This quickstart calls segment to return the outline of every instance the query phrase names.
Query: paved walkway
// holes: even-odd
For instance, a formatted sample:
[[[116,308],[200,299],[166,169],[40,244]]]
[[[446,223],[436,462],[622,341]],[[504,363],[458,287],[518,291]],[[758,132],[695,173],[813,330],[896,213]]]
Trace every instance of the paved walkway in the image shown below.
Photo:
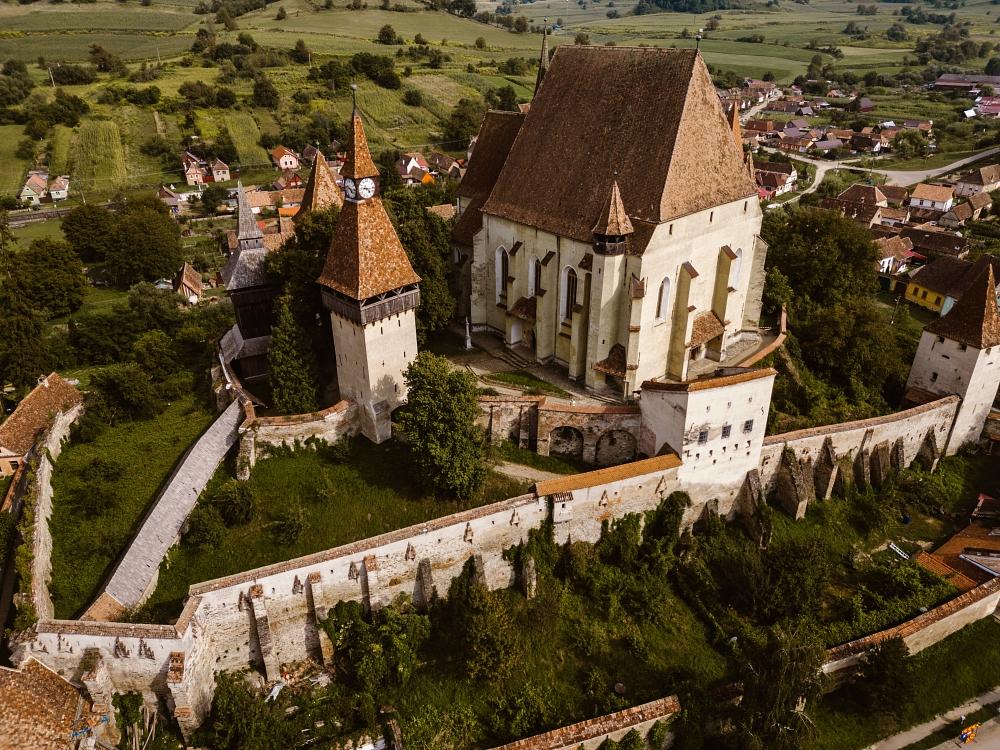
[[[536,482],[559,478],[565,475],[552,472],[548,472],[528,466],[507,462],[502,462],[494,466],[495,470],[509,477]]]
[[[927,737],[951,724],[957,725],[960,718],[971,714],[987,705],[1000,703],[1000,686],[997,687],[958,707],[939,715],[932,720],[911,728],[870,746],[867,750],[900,750]],[[991,728],[990,735],[997,744],[987,746],[1000,750],[1000,732],[995,728]],[[942,743],[941,748],[954,746],[954,741]],[[983,748],[983,743],[977,740],[976,745]]]
[[[126,610],[139,606],[149,593],[149,589],[167,552],[177,541],[183,526],[194,507],[201,492],[211,478],[229,450],[237,441],[237,428],[242,418],[242,411],[238,401],[234,400],[182,458],[115,570],[97,600],[106,602],[109,595]],[[102,619],[101,614],[106,610],[100,604],[92,605],[83,619]]]

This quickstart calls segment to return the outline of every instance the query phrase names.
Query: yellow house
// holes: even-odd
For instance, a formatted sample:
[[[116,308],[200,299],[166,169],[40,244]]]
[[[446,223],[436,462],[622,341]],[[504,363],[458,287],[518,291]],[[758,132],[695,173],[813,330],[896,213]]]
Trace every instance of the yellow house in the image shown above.
[[[907,301],[933,311],[941,315],[946,314],[960,297],[975,275],[973,271],[975,263],[954,257],[942,256],[919,269],[907,283],[905,297]]]

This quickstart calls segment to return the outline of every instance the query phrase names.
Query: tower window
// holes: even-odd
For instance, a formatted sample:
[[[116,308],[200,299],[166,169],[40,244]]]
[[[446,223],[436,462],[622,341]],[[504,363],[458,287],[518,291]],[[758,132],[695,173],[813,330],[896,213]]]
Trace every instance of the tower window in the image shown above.
[[[750,433],[753,429],[754,422],[751,418],[751,420],[746,420],[743,425],[743,433]]]
[[[932,372],[930,380],[932,381],[930,382],[935,382],[938,378],[938,373],[936,372]]]
[[[722,428],[722,438],[725,439],[729,438],[731,434],[731,425],[724,425]]]
[[[698,444],[703,444],[707,443],[708,439],[708,430],[703,430],[699,432],[698,439]]]

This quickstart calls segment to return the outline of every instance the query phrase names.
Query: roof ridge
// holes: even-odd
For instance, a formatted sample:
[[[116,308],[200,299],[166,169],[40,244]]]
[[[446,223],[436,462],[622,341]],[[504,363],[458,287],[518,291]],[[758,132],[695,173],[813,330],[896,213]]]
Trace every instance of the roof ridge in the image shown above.
[[[997,306],[996,293],[996,282],[990,257],[984,255],[974,264],[982,267],[965,289],[962,295],[947,314],[927,326],[924,331],[951,339],[978,349],[984,349],[1000,344],[1000,313]]]

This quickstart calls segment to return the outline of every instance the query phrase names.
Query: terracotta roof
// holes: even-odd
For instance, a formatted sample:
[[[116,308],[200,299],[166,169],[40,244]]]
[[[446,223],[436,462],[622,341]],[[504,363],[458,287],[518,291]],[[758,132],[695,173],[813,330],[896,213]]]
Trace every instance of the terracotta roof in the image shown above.
[[[367,200],[345,202],[336,225],[323,270],[318,280],[320,284],[359,301],[420,282],[420,278],[414,271],[379,195]],[[367,171],[366,164],[372,163],[361,119],[355,114],[346,164],[352,165],[346,176],[358,177],[378,173]]]
[[[909,191],[907,188],[899,186],[884,185],[879,188],[889,201],[891,203],[901,203],[909,197]]]
[[[776,375],[777,371],[771,368],[721,368],[714,374],[705,376],[686,382],[676,382],[644,381],[641,387],[643,390],[664,391],[694,391],[725,387],[757,379]]]
[[[840,193],[837,198],[844,201],[881,205],[887,205],[887,198],[880,188],[870,185],[859,183],[850,186]]]
[[[12,455],[22,456],[30,450],[39,432],[49,426],[55,413],[70,409],[82,401],[82,395],[74,386],[54,372],[47,376],[20,402],[15,410],[0,426],[0,452],[6,452]]]
[[[440,218],[445,221],[449,221],[455,216],[456,210],[455,205],[448,203],[444,204],[441,204],[429,206],[425,209],[430,213]]]
[[[692,347],[699,346],[719,336],[724,333],[725,327],[723,323],[714,312],[709,311],[700,314],[694,319],[690,341],[685,346]]]
[[[941,218],[942,223],[946,223],[946,220],[950,220],[960,224],[971,219],[974,213],[974,209],[970,203],[966,202],[954,206],[950,211],[945,214]]]
[[[0,668],[0,746],[6,750],[69,750],[75,746],[70,737],[79,709],[85,717],[90,714],[79,691],[63,678],[30,656],[20,669]]]
[[[838,212],[844,216],[864,225],[870,225],[880,219],[882,207],[871,203],[864,203],[843,200],[838,198],[825,198],[820,201],[819,207],[823,209]]]
[[[279,161],[281,157],[288,155],[298,158],[294,151],[282,145],[279,145],[271,151],[271,155],[275,161]]]
[[[913,249],[912,241],[907,238],[896,236],[885,238],[878,238],[874,240],[874,243],[879,250],[882,258],[899,258]]]
[[[561,45],[556,52],[542,88],[534,100],[483,212],[583,242],[591,242],[594,222],[607,199],[607,183],[617,170],[623,200],[633,221],[655,224],[757,194],[744,165],[742,150],[732,137],[722,107],[700,53],[695,50]],[[588,146],[581,151],[581,138]]]
[[[1000,182],[1000,165],[995,164],[973,170],[961,177],[959,181],[970,184],[985,185]]]
[[[904,207],[899,207],[885,206],[880,208],[880,215],[882,219],[889,219],[901,222],[907,221],[910,214],[908,209]]]
[[[911,195],[911,200],[918,199],[945,202],[953,198],[953,188],[950,186],[946,186],[923,183],[916,185]]]
[[[294,232],[277,232],[275,233],[269,233],[264,235],[264,246],[267,252],[280,249],[284,244],[294,236]]]
[[[609,197],[592,231],[594,235],[615,236],[623,236],[632,234],[634,229],[624,207],[619,186],[617,180],[613,180]]]
[[[989,193],[985,192],[978,192],[969,197],[967,203],[974,209],[984,209],[992,205],[993,201]]]
[[[958,300],[978,275],[980,269],[976,263],[961,259],[946,256],[935,259],[917,271],[911,278],[911,282],[931,291],[952,297]],[[996,270],[1000,270],[1000,257],[992,262]],[[990,260],[988,256],[984,256],[987,264]]]
[[[942,544],[932,553],[934,557],[941,561],[957,572],[980,584],[996,577],[962,558],[970,551],[985,551],[1000,553],[1000,535],[990,534],[995,528],[992,524],[975,520]]]
[[[616,466],[538,482],[535,487],[536,493],[540,496],[558,494],[591,487],[679,467],[683,461],[675,454],[671,453],[652,458],[640,460]]]
[[[619,377],[625,377],[627,363],[627,359],[625,347],[621,343],[616,343],[610,349],[607,357],[597,362],[593,366],[594,370]]]
[[[913,242],[915,249],[924,252],[936,255],[959,256],[967,252],[967,241],[961,237],[946,231],[938,231],[916,227],[905,227],[900,231],[901,235],[910,238]]]
[[[926,327],[926,331],[981,349],[1000,345],[1000,314],[997,309],[996,284],[993,265],[988,256],[982,256],[975,264],[975,277],[949,312]]]
[[[343,206],[343,195],[337,184],[336,179],[325,158],[317,149],[307,185],[300,201],[300,208],[295,216],[299,216],[310,210],[316,211],[323,210],[332,206]]]
[[[176,277],[174,287],[176,291],[180,290],[182,286],[192,290],[192,292],[200,297],[203,291],[203,284],[201,276],[189,263],[185,262]]]
[[[532,296],[530,297],[523,297],[518,299],[509,311],[511,315],[526,321],[533,321],[536,319],[537,297]]]
[[[486,115],[480,128],[467,170],[457,189],[457,196],[463,199],[464,209],[456,223],[452,235],[453,239],[460,244],[471,246],[473,237],[482,227],[481,208],[489,196],[506,161],[515,138],[525,119],[525,114],[512,112],[490,111]]]
[[[373,177],[379,174],[371,155],[360,115],[356,112],[352,114],[351,129],[346,145],[347,151],[346,159],[340,171],[340,175],[344,178],[359,179],[365,177]]]
[[[943,559],[920,550],[912,559],[922,567],[947,581],[964,593],[978,586],[978,582],[951,567]]]
[[[755,158],[753,158],[752,163],[756,172],[769,172],[790,175],[795,167],[790,163],[766,161]]]

